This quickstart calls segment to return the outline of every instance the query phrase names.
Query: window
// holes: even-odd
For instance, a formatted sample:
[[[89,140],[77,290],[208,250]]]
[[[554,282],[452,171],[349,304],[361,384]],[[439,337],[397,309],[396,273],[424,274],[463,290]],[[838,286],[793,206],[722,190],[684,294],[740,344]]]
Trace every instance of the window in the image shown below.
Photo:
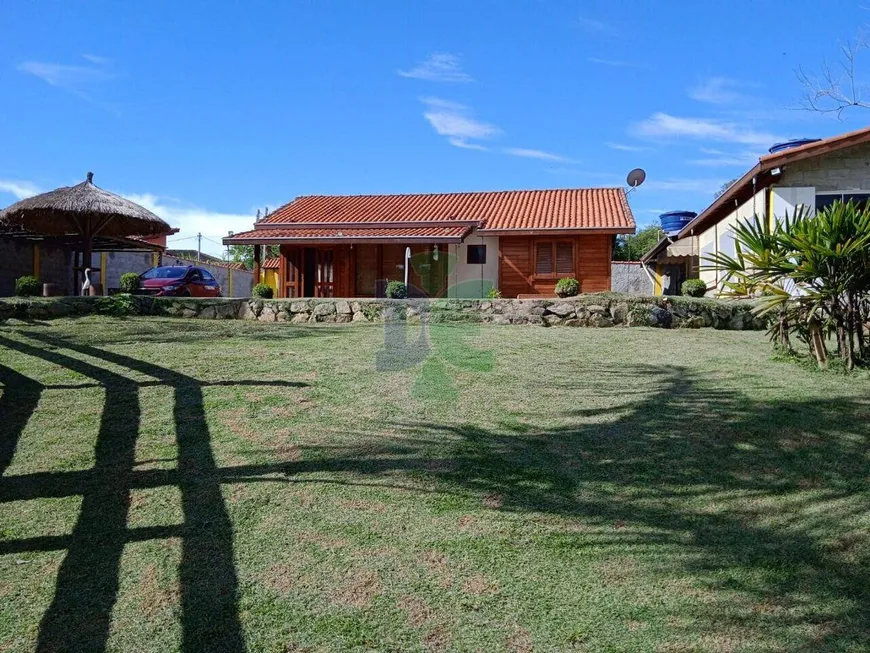
[[[467,248],[467,264],[472,265],[482,265],[486,263],[486,245],[469,245]]]
[[[866,205],[870,199],[870,193],[853,192],[849,193],[844,193],[836,192],[834,193],[827,193],[817,194],[815,200],[815,209],[817,212],[832,205],[838,201],[846,202],[853,201],[861,206]]]
[[[216,280],[211,273],[206,270],[202,269],[200,271],[204,281],[208,283],[214,283],[217,281]]]
[[[551,276],[568,275],[574,273],[574,262],[573,241],[560,241],[550,242],[546,241],[536,243],[535,272],[536,276]]]

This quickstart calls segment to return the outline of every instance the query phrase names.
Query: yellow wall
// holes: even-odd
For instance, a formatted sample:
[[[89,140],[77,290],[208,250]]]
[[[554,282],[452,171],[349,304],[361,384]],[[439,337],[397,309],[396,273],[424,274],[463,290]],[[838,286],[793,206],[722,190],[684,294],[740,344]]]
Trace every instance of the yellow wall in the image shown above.
[[[267,269],[263,271],[263,283],[267,284],[273,289],[275,298],[279,296],[279,287],[278,270],[272,269]]]

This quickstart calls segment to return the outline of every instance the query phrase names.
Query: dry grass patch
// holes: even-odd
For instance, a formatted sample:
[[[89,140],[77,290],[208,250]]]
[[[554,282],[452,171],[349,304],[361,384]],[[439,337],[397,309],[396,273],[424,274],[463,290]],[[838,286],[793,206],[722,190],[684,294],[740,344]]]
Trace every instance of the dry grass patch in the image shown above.
[[[449,630],[444,625],[439,625],[430,631],[424,638],[423,643],[427,651],[434,653],[439,653],[448,650],[451,642],[451,638]]]
[[[142,613],[148,620],[154,620],[160,617],[162,613],[173,610],[178,603],[180,596],[178,586],[166,587],[161,583],[160,574],[155,566],[149,564],[143,568],[140,578],[138,591],[139,603]]]
[[[329,596],[330,600],[336,603],[356,608],[366,608],[374,598],[380,594],[382,590],[380,578],[377,572],[369,570],[351,570],[338,590],[330,592]]]
[[[511,653],[530,653],[534,650],[532,637],[527,630],[521,627],[517,627],[505,640],[505,648]]]
[[[426,624],[433,616],[434,612],[425,600],[411,595],[407,595],[400,598],[397,602],[397,607],[405,612],[407,616],[408,624],[414,628],[419,628]]]

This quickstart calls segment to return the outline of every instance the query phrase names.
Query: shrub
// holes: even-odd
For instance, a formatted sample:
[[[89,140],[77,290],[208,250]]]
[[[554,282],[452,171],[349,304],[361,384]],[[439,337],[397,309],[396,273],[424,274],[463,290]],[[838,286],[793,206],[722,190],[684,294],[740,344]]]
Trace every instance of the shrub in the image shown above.
[[[405,299],[408,295],[407,287],[404,283],[397,281],[389,281],[385,290],[385,297],[392,299]]]
[[[580,290],[579,283],[575,278],[563,278],[558,280],[555,287],[555,293],[560,297],[570,297],[578,295]]]
[[[502,294],[500,290],[494,287],[489,290],[487,294],[487,298],[492,299],[498,299],[502,298]]]
[[[129,272],[122,275],[120,279],[120,289],[122,293],[132,294],[139,290],[140,286],[140,279],[139,275],[133,272]]]
[[[24,276],[15,280],[14,295],[21,297],[41,296],[42,286],[40,280],[33,276]]]
[[[134,298],[129,295],[124,294],[100,298],[97,302],[96,310],[97,314],[115,317],[123,317],[136,314],[138,312],[138,308]]]
[[[273,288],[267,284],[263,283],[259,283],[253,286],[252,292],[252,296],[256,298],[263,299],[272,299],[274,294]]]
[[[688,279],[682,283],[681,288],[682,295],[692,297],[703,297],[707,290],[706,283],[699,279]]]

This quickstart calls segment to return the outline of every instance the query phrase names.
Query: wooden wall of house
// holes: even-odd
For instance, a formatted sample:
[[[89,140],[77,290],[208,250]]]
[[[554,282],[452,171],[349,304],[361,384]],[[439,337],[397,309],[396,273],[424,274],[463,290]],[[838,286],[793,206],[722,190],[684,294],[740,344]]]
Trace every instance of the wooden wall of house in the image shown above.
[[[314,293],[324,293],[317,296],[348,297],[374,296],[379,286],[382,293],[385,280],[404,281],[405,245],[396,243],[376,244],[361,243],[353,245],[324,245],[307,247],[294,245],[284,245],[280,247],[281,257],[279,273],[281,280],[281,297],[303,296],[305,286],[314,288]],[[425,280],[414,266],[408,273],[410,285],[435,295],[441,294],[447,283],[447,256],[441,256],[438,262],[432,262],[424,272]],[[315,256],[319,262],[327,252],[331,252],[332,270],[332,284],[312,284],[310,278],[306,284],[304,273],[306,257]],[[432,245],[415,244],[411,246],[412,254],[432,254]]]
[[[500,256],[499,287],[504,297],[513,297],[524,294],[536,294],[551,295],[559,278],[574,276],[580,283],[581,292],[585,293],[607,291],[611,289],[611,270],[612,234],[589,234],[572,237],[525,236],[500,238]],[[555,241],[573,243],[573,271],[569,273],[561,273],[544,276],[535,274],[537,245]]]

